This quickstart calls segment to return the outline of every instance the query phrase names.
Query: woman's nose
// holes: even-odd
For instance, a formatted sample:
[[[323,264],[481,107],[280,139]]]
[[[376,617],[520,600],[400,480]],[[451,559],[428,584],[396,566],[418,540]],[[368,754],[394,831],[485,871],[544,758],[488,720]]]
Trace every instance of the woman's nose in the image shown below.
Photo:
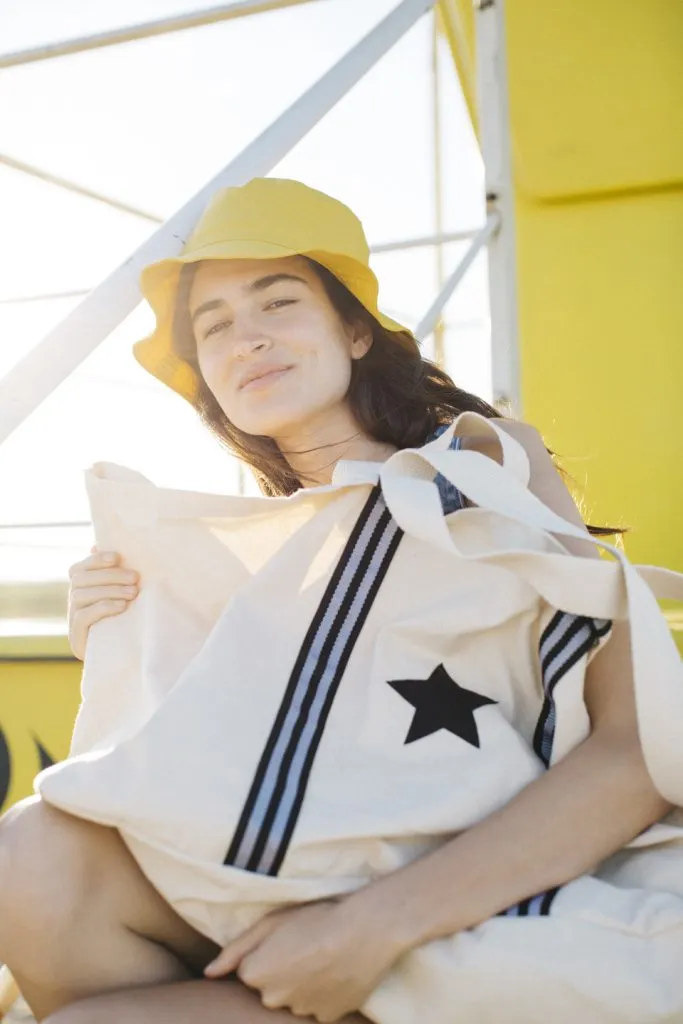
[[[238,358],[262,350],[266,350],[271,347],[271,342],[269,338],[256,328],[250,328],[244,327],[238,332],[234,342],[234,352]]]

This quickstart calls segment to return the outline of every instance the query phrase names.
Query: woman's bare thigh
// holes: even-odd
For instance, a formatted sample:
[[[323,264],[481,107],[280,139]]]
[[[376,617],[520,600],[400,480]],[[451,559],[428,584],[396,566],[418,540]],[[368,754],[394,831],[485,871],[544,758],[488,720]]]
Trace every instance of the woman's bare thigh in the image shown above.
[[[108,898],[110,907],[120,906],[122,920],[127,930],[142,938],[163,946],[184,962],[193,973],[201,974],[205,966],[216,954],[219,948],[214,942],[203,935],[177,914],[144,874],[116,830],[104,828],[100,837],[108,848],[111,862],[111,872],[108,882],[110,889]],[[94,829],[102,829],[95,824]]]
[[[270,1010],[263,1007],[257,994],[235,980],[212,981],[197,980],[128,990],[88,999],[63,1009],[46,1019],[45,1024],[122,1024],[185,1024],[196,1021],[202,1024],[294,1024],[303,1020],[286,1011]],[[340,1024],[368,1024],[367,1019],[359,1014],[344,1017]]]
[[[0,830],[4,877],[0,925],[1,954],[14,973],[23,992],[37,1016],[43,1017],[76,1000],[139,985],[164,983],[198,976],[219,948],[180,918],[145,877],[116,830],[78,819],[33,799],[16,806],[1,819]]]

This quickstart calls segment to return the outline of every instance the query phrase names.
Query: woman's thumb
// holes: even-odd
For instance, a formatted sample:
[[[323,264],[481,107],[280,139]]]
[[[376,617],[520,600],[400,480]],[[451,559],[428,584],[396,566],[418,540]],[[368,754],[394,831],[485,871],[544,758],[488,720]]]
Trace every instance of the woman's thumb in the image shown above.
[[[273,926],[272,922],[265,918],[251,928],[227,944],[222,950],[216,959],[206,966],[204,973],[206,977],[212,978],[225,976],[236,970],[244,957],[258,947]]]

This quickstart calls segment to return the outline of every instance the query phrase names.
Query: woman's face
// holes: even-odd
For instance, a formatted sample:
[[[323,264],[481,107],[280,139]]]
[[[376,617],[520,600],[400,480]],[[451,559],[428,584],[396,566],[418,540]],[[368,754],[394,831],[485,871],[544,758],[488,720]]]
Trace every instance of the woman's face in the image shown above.
[[[201,373],[229,420],[245,433],[280,438],[290,437],[323,418],[327,420],[345,409],[352,359],[364,356],[371,342],[369,331],[347,326],[335,311],[318,276],[307,260],[299,256],[269,260],[222,260],[201,262],[192,284],[189,305]]]

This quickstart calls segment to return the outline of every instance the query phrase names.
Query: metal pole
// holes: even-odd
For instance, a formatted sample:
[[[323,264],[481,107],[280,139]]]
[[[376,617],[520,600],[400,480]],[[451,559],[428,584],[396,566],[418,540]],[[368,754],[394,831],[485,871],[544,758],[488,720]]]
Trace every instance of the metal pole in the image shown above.
[[[511,168],[512,164],[504,23],[504,0],[479,0],[476,11],[479,121],[482,156],[484,161],[487,204],[488,210],[499,210],[502,227],[490,244],[488,256],[491,333],[492,390],[494,402],[505,407],[510,405],[517,416],[522,414],[516,273],[515,211]]]
[[[6,297],[0,298],[0,305],[20,304],[45,301],[82,297],[88,294],[91,289],[80,289],[68,291],[51,293],[46,293],[24,296]]]
[[[6,530],[21,531],[33,529],[69,529],[90,527],[92,525],[91,521],[83,521],[41,522],[8,523],[0,522],[0,531]]]
[[[383,253],[422,247],[426,247],[468,240],[475,237],[479,229],[473,229],[456,232],[450,232],[379,244],[373,245],[369,248],[372,254]]]
[[[500,216],[494,212],[489,216],[485,225],[476,236],[464,257],[450,276],[446,281],[442,289],[416,328],[415,335],[421,341],[428,337],[434,329],[442,311],[479,252],[497,230],[500,224]]]
[[[219,188],[243,184],[255,176],[266,175],[432,6],[433,0],[404,0],[269,127],[161,227],[116,270],[107,278],[0,381],[0,444],[4,441],[94,350],[138,304],[141,298],[138,285],[139,272],[146,265],[179,252],[212,194]]]
[[[434,203],[435,227],[437,235],[443,234],[443,178],[442,174],[441,119],[439,52],[439,9],[435,6],[432,22],[432,112]],[[440,316],[434,328],[434,359],[437,365],[443,368],[445,364],[445,332],[443,320]],[[444,282],[444,258],[443,247],[440,243],[435,246],[435,262],[437,289],[440,293]]]
[[[89,36],[79,37],[26,50],[0,55],[0,68],[13,67],[143,39],[252,15],[308,3],[313,0],[238,0],[234,2],[184,14],[142,23]]]
[[[39,179],[47,183],[89,199],[99,202],[119,211],[139,217],[158,224],[163,223],[163,218],[121,201],[110,197],[36,167],[5,154],[0,154],[0,163],[12,169]]]
[[[370,247],[371,254],[379,254],[469,240],[476,236],[477,230],[473,229],[456,232],[449,232],[439,235],[425,236],[385,243],[381,243]],[[61,292],[16,296],[0,297],[0,305],[21,304],[44,301],[81,297],[87,295],[92,289],[86,288]]]

